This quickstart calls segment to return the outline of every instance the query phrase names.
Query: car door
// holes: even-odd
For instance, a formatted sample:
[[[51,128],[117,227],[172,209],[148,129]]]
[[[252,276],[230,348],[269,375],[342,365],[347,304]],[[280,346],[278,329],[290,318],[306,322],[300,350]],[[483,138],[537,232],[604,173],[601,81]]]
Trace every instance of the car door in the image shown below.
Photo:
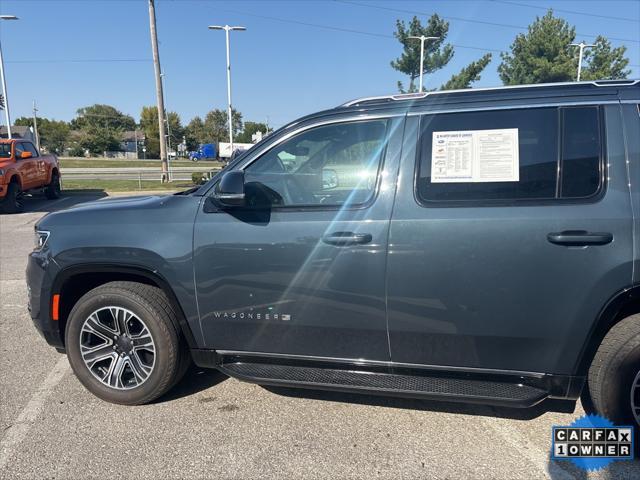
[[[237,168],[245,171],[247,201],[260,196],[268,200],[267,208],[218,209],[209,196],[196,218],[194,237],[194,261],[198,304],[204,338],[209,348],[227,350],[355,359],[389,360],[385,299],[385,268],[388,231],[401,138],[402,117],[365,119],[334,119],[285,131],[257,152],[248,154]]]
[[[22,152],[29,152],[27,146],[27,142],[16,142],[14,147],[15,151],[16,167],[20,173],[22,184],[22,189],[25,190],[35,187],[38,183],[36,163],[30,158],[21,158]]]
[[[30,142],[23,142],[24,149],[32,154],[32,158],[30,161],[34,164],[35,168],[34,177],[34,181],[40,186],[45,184],[48,180],[46,166],[44,160],[40,155],[34,144]]]
[[[401,181],[390,228],[388,308],[391,357],[394,362],[415,364],[565,374],[572,374],[581,351],[598,314],[610,298],[632,282],[632,217],[618,105],[584,106],[481,110],[414,116],[407,124],[407,143],[403,151]],[[520,177],[515,180],[485,178],[480,181],[459,180],[476,160],[488,175],[512,174],[502,162],[518,161]],[[478,158],[463,139],[481,135],[473,146],[482,152]],[[517,129],[515,137],[505,138],[504,129]],[[519,149],[508,153],[514,138]]]

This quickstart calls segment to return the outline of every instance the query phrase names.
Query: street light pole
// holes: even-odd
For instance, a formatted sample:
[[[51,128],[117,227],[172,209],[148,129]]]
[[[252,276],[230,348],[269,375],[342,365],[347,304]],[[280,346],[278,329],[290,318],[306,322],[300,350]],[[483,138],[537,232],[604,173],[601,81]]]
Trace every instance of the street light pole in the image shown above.
[[[2,53],[1,42],[0,43],[0,80],[2,84],[3,93],[4,97],[4,103],[5,117],[7,125],[7,138],[10,139],[12,138],[11,128],[10,113],[6,82],[5,74],[4,61]],[[18,17],[11,15],[0,15],[0,20],[18,20]]]
[[[231,26],[227,25],[221,26],[212,25],[207,28],[214,30],[224,30],[226,37],[226,51],[227,73],[228,107],[228,124],[229,132],[230,154],[233,154],[233,134],[231,88],[231,76],[230,53],[230,31],[236,30],[245,32],[246,28],[242,26]]]
[[[585,44],[584,42],[580,42],[579,44],[572,43],[571,46],[579,47],[579,59],[578,66],[577,81],[579,82],[581,78],[581,74],[582,64],[584,49],[587,48],[591,48],[597,46],[594,44]]]
[[[430,40],[436,40],[440,38],[439,36],[426,36],[423,35],[419,36],[410,36],[407,38],[413,39],[417,39],[421,41],[420,60],[420,69],[419,88],[419,92],[423,92],[423,83],[424,61],[424,51],[425,41]]]
[[[33,100],[33,123],[36,146],[38,150],[39,151],[41,147],[40,144],[40,137],[38,132],[37,119],[37,114],[38,110],[36,106],[36,102],[37,101]]]

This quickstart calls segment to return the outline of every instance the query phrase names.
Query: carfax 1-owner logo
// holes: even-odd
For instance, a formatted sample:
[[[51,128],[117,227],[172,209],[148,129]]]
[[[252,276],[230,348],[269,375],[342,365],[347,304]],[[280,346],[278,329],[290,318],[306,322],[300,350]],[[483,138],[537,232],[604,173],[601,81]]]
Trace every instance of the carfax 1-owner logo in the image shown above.
[[[599,470],[616,460],[634,460],[634,426],[616,426],[609,420],[597,415],[587,415],[575,420],[570,426],[554,426],[552,433],[552,459],[558,461],[570,461],[580,468],[590,471]]]

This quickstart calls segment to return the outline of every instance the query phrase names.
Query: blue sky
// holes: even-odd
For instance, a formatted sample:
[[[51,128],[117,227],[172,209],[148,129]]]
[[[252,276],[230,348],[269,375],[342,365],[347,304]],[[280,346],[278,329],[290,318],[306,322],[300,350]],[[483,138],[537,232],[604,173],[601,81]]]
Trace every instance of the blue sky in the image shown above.
[[[457,45],[454,58],[446,68],[426,78],[426,87],[437,87],[458,70],[487,51],[494,51],[493,60],[476,86],[500,85],[497,70],[500,50],[506,50],[518,32],[549,6],[576,27],[578,40],[591,41],[597,33],[610,37],[615,46],[626,44],[632,66],[632,77],[640,77],[640,1],[465,0],[453,1],[332,1],[273,1],[157,0],[158,27],[167,109],[178,112],[185,124],[195,115],[204,115],[209,109],[226,107],[225,49],[223,32],[207,30],[209,24],[234,24],[247,26],[247,31],[231,33],[233,106],[242,112],[245,120],[266,121],[275,128],[304,114],[330,107],[355,97],[396,92],[396,81],[407,79],[388,64],[401,53],[401,45],[392,37],[396,19],[408,20],[415,14],[425,19],[434,11],[450,21],[448,42]],[[156,104],[146,0],[0,0],[0,14],[13,14],[22,18],[16,22],[0,22],[0,39],[6,63],[8,88],[13,118],[30,114],[32,101],[36,100],[42,117],[70,120],[78,108],[95,103],[108,103],[137,119],[142,106]],[[499,26],[480,22],[504,24]]]

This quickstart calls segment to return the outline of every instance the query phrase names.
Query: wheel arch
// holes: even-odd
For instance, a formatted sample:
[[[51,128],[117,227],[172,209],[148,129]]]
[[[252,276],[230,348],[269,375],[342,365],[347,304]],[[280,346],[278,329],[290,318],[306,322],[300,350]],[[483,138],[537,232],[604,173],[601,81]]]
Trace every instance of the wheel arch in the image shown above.
[[[160,288],[166,296],[177,315],[178,321],[176,327],[182,334],[190,349],[197,348],[197,344],[186,318],[184,311],[168,281],[159,273],[140,266],[128,265],[85,264],[66,268],[57,275],[52,286],[52,293],[60,295],[58,328],[63,342],[65,337],[65,332],[68,316],[74,306],[83,295],[94,288],[112,281],[131,281],[142,283]]]
[[[20,188],[22,189],[22,183],[20,175],[17,172],[13,171],[15,172],[11,172],[9,180],[9,182],[7,182],[7,186],[8,185],[12,183],[17,183]]]
[[[577,362],[576,371],[576,375],[585,376],[587,375],[589,368],[602,341],[612,327],[625,318],[636,313],[640,313],[640,284],[636,284],[620,291],[611,297],[601,310],[591,329]]]

